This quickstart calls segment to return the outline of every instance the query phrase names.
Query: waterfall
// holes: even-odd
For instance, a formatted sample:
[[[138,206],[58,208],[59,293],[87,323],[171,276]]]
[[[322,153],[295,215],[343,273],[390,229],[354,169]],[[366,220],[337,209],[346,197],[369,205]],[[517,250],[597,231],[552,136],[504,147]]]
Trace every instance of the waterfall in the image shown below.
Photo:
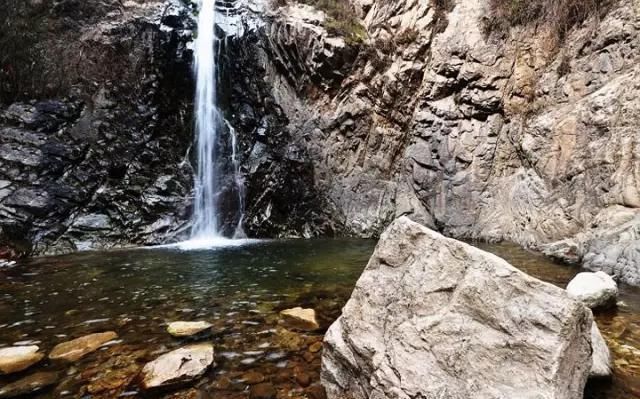
[[[237,152],[237,137],[235,129],[225,120],[226,125],[231,137],[231,151],[232,149],[231,157],[233,168],[233,180],[234,184],[237,189],[237,199],[238,203],[239,217],[234,233],[234,238],[245,238],[246,236],[242,226],[244,217],[245,205],[245,198],[244,181],[240,169],[240,163]]]
[[[218,226],[218,177],[216,161],[217,145],[217,137],[220,119],[220,113],[217,107],[217,95],[216,91],[217,79],[216,63],[217,59],[214,48],[216,44],[215,31],[215,0],[199,0],[198,30],[195,47],[196,91],[195,101],[196,123],[197,171],[195,185],[195,199],[192,232],[192,238],[219,237]]]
[[[237,201],[238,221],[232,233],[235,238],[245,238],[242,226],[244,207],[244,186],[240,168],[235,130],[224,118],[217,104],[218,61],[223,42],[217,39],[215,32],[216,16],[216,0],[199,0],[198,31],[195,43],[195,71],[196,83],[195,106],[195,120],[197,159],[197,173],[195,179],[195,191],[193,221],[191,233],[191,241],[220,241],[222,237],[222,222],[221,207],[224,201],[220,198],[227,192],[237,193],[233,202]],[[224,138],[219,136],[229,131],[230,148],[223,148]],[[225,173],[228,168],[223,159],[218,159],[225,154],[230,154],[231,170]]]

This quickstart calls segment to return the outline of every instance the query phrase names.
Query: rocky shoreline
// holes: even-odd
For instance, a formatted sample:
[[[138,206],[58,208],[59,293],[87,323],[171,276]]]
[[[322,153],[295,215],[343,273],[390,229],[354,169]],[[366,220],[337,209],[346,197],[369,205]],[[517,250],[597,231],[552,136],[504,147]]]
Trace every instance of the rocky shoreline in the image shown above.
[[[527,275],[496,256],[439,234],[405,218],[398,219],[384,233],[344,308],[340,309],[351,287],[291,295],[274,291],[265,296],[252,283],[247,293],[224,296],[227,307],[216,304],[220,297],[212,297],[213,307],[180,308],[181,303],[169,303],[142,316],[129,305],[130,312],[113,319],[86,320],[85,307],[73,300],[74,308],[61,316],[72,329],[54,330],[54,326],[34,327],[0,324],[0,333],[7,333],[10,327],[21,340],[0,348],[0,398],[39,392],[46,397],[78,397],[111,398],[119,395],[167,398],[224,398],[277,399],[294,396],[315,399],[346,397],[441,395],[452,398],[475,397],[497,398],[506,393],[514,397],[582,398],[594,389],[585,386],[586,380],[606,385],[639,373],[636,356],[623,354],[633,346],[616,342],[622,334],[633,332],[634,322],[617,327],[602,323],[605,339],[595,324],[590,306],[597,316],[627,305],[617,300],[618,286],[602,272],[576,274],[565,290]],[[640,387],[631,382],[621,387],[634,396]],[[151,296],[142,307],[148,309],[158,300]],[[54,339],[42,338],[58,331]]]

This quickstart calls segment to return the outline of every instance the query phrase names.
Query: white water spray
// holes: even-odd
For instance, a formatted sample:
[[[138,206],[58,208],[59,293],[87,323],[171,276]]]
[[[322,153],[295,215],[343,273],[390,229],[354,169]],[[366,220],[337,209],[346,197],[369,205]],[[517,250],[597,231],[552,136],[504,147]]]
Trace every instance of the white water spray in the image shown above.
[[[190,240],[178,245],[185,249],[232,245],[239,244],[222,237],[220,214],[220,206],[225,178],[221,169],[225,166],[216,158],[224,152],[224,148],[218,148],[221,142],[218,135],[226,129],[230,135],[230,155],[233,190],[237,192],[238,221],[234,233],[234,238],[246,238],[242,226],[244,214],[244,182],[240,171],[235,130],[224,118],[217,104],[218,59],[222,47],[215,34],[216,14],[216,0],[199,0],[198,33],[195,43],[195,60],[196,92],[195,101],[196,123],[197,173],[195,183],[195,192],[193,222]]]
[[[195,196],[194,217],[191,238],[201,239],[219,236],[218,227],[218,180],[216,160],[217,146],[217,136],[220,119],[220,115],[217,106],[216,78],[217,76],[215,47],[216,43],[215,30],[215,0],[199,0],[198,32],[195,44],[196,92],[195,102],[197,146],[197,172],[195,184]]]

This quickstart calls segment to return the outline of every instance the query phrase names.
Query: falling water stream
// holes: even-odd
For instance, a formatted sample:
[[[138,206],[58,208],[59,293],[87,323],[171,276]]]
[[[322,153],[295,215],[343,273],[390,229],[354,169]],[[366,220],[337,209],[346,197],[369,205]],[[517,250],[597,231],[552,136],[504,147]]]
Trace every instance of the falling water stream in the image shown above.
[[[230,134],[231,157],[234,189],[237,193],[236,198],[239,217],[233,234],[233,238],[245,238],[242,226],[244,207],[244,190],[237,150],[237,142],[235,130],[224,118],[218,104],[217,84],[219,77],[219,60],[221,43],[215,35],[216,13],[216,0],[199,0],[198,33],[195,43],[195,64],[196,86],[195,104],[196,122],[197,172],[196,176],[193,221],[191,236],[186,248],[196,248],[228,244],[226,239],[222,237],[221,222],[220,198],[223,191],[224,173],[220,157],[224,149],[220,148],[221,136],[225,131]]]
[[[216,102],[217,97],[216,88],[217,84],[216,79],[215,34],[214,30],[215,18],[215,0],[200,0],[200,7],[198,19],[198,33],[195,43],[196,93],[195,101],[197,146],[197,172],[195,186],[195,201],[192,234],[192,238],[197,239],[219,236],[218,229],[218,204],[217,197],[218,179],[215,155],[217,151],[217,135],[221,118]]]

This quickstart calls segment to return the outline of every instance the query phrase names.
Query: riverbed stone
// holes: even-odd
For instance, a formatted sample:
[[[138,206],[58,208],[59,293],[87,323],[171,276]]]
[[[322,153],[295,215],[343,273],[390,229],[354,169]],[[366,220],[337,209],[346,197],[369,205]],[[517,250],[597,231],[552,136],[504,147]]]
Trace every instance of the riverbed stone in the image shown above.
[[[392,223],[382,236],[340,317],[329,329],[325,337],[322,360],[322,382],[330,399],[348,396],[354,399],[407,397],[496,399],[500,398],[581,399],[591,365],[591,329],[593,318],[588,308],[569,297],[566,291],[525,274],[498,257],[461,242],[447,238],[402,216]]]
[[[16,346],[0,349],[0,373],[7,374],[18,372],[26,369],[44,358],[44,354],[39,351],[39,347],[35,345],[29,346]]]
[[[212,324],[204,321],[188,322],[182,321],[173,322],[168,324],[167,331],[168,333],[175,337],[190,337],[204,332],[212,327]]]
[[[266,378],[265,375],[257,371],[253,370],[249,371],[242,375],[242,381],[247,384],[252,385],[253,385],[264,382]]]
[[[306,309],[299,307],[295,307],[295,308],[283,310],[280,313],[285,324],[292,328],[306,331],[310,331],[317,330],[319,327],[314,309]]]
[[[262,383],[255,385],[251,386],[249,398],[252,399],[274,399],[277,394],[275,387],[270,383]]]
[[[612,365],[611,354],[606,342],[600,332],[600,331],[595,322],[594,322],[591,329],[592,355],[592,365],[589,378],[610,378],[612,375]]]
[[[567,291],[570,297],[580,301],[592,309],[610,307],[615,305],[618,293],[618,288],[616,283],[612,277],[601,271],[596,272],[583,272],[578,274],[571,280],[567,286]]]
[[[174,385],[194,380],[202,376],[210,366],[214,365],[214,349],[212,344],[208,343],[203,343],[186,346],[169,352],[146,364],[141,373],[141,387],[146,390]]]
[[[12,398],[34,393],[42,390],[57,383],[58,379],[58,373],[54,372],[38,372],[6,385],[0,388],[0,398]]]
[[[314,353],[315,353],[319,352],[322,348],[322,342],[318,341],[320,342],[316,342],[309,346],[309,352]]]
[[[49,355],[50,360],[60,360],[70,362],[76,361],[88,354],[93,352],[99,348],[104,344],[118,337],[117,333],[112,331],[90,334],[76,339],[62,343],[55,346]]]

